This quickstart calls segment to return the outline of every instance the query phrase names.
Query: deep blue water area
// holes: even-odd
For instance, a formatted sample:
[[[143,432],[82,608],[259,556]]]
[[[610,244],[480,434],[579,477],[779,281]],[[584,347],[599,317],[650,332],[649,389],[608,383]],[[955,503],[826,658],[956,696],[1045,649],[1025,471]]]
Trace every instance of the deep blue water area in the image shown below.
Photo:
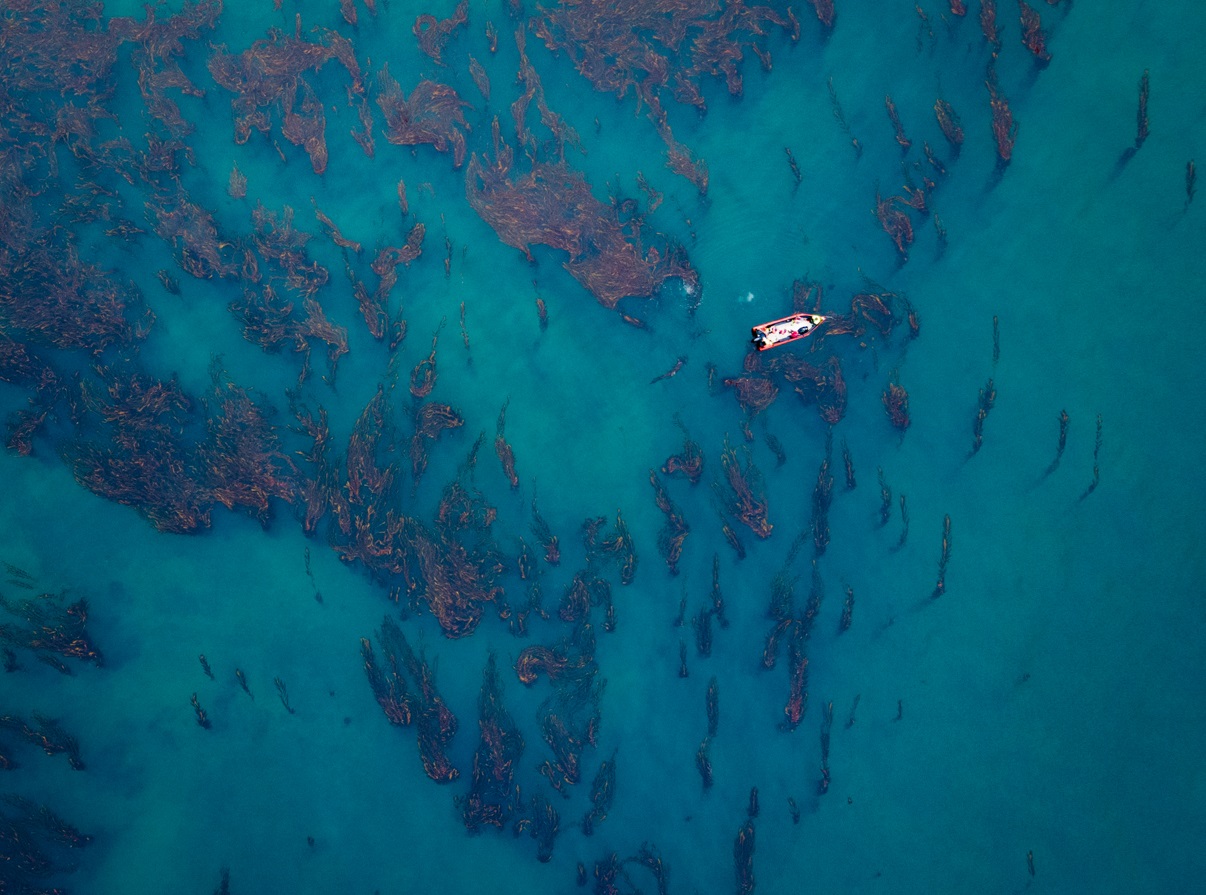
[[[770,21],[736,31],[740,96],[707,71],[695,74],[707,114],[675,100],[672,89],[706,24],[747,7],[698,4],[659,96],[675,139],[708,165],[707,193],[666,166],[666,145],[636,88],[600,92],[543,34],[561,6],[473,1],[436,61],[420,50],[417,17],[452,18],[455,4],[362,3],[290,1],[227,6],[160,58],[184,125],[167,168],[145,162],[171,130],[139,87],[141,5],[10,4],[0,14],[0,403],[10,447],[0,454],[0,637],[12,669],[0,674],[0,853],[0,890],[136,895],[214,892],[227,871],[230,893],[574,892],[580,863],[588,891],[658,892],[653,873],[633,859],[646,844],[662,858],[669,893],[743,892],[735,845],[756,786],[756,892],[1193,892],[1206,871],[1204,512],[1199,340],[1191,317],[1203,294],[1206,209],[1187,173],[1206,155],[1206,26],[1192,3],[1036,3],[1052,59],[1041,65],[1023,44],[1017,4],[999,3],[1000,51],[980,31],[981,0],[957,17],[945,1],[838,0],[832,29],[798,3],[799,38]],[[607,221],[642,215],[638,253],[681,246],[698,278],[672,276],[610,308],[566,270],[567,252],[533,241],[530,261],[472,207],[465,190],[470,159],[495,160],[494,116],[518,180],[530,170],[580,172]],[[435,548],[449,564],[459,542],[492,546],[476,572],[496,588],[469,636],[451,636],[432,611],[433,595],[470,591],[421,572],[414,541],[396,532],[376,561],[358,558],[333,509],[307,535],[302,487],[321,478],[294,408],[328,414],[328,472],[343,496],[358,422],[381,386],[385,420],[374,463],[395,479],[358,523],[380,535],[387,511],[431,534],[445,489],[458,482],[491,514]],[[114,388],[137,377],[176,382],[191,402],[167,428],[211,517],[190,534],[157,530],[145,507],[77,481],[91,447],[151,465],[168,453],[122,442]],[[321,341],[313,340],[309,376],[291,342],[270,353],[248,339],[230,306],[270,284],[301,320],[305,298],[255,238],[256,205],[308,236],[303,258],[328,274],[311,296],[349,345],[332,380]],[[390,725],[366,676],[361,637],[384,663],[383,618],[399,625],[460,725],[445,750],[458,779],[434,784],[418,755],[416,726]],[[335,58],[259,105],[267,127],[236,143],[236,95],[215,81],[210,60],[239,53],[251,78],[256,42],[295,31],[316,48],[346,37],[363,74],[364,98]],[[251,400],[279,441],[275,455],[238,473],[245,485],[267,468],[294,489],[265,516],[222,506],[207,456],[241,449],[212,435],[224,398]],[[490,655],[524,750],[508,773],[501,825],[469,833],[463,812],[480,740],[479,695]],[[397,146],[387,139],[384,66],[408,97],[424,79],[452,87],[464,101],[465,164],[429,141]],[[796,281],[819,289],[821,314],[848,315],[855,295],[889,296],[891,328],[817,334],[750,359],[749,327],[791,313]],[[525,687],[514,669],[525,648],[592,636],[558,614],[577,572],[611,592],[586,613],[596,648],[578,704],[547,674]],[[402,246],[417,222],[426,226],[421,255],[399,268],[384,310],[407,329],[395,351],[369,333],[352,282],[376,289],[378,250]],[[219,257],[239,267],[257,251],[261,276],[186,271],[188,253],[155,216],[186,199],[211,217]],[[66,344],[62,332],[95,323],[85,284],[112,284],[155,313],[145,337]],[[804,717],[788,730],[789,635],[772,669],[763,664],[775,582],[792,582],[788,622],[808,663]],[[452,407],[464,424],[420,441],[428,465],[413,473],[411,372],[433,349],[438,377],[427,401]],[[527,145],[516,138],[520,31],[547,104],[579,137],[560,147],[532,101]],[[48,646],[36,626],[82,598],[101,665]],[[581,780],[556,792],[538,768],[555,754],[541,732],[555,713],[576,727]],[[322,103],[328,160],[321,176],[281,128],[308,96]],[[769,506],[765,540],[729,513],[725,445]],[[905,258],[876,219],[876,197],[904,196],[905,185],[927,195]],[[840,422],[827,424],[809,383],[788,378],[789,356],[816,366],[827,389],[839,364],[847,395]],[[689,528],[674,575],[663,557],[651,470]],[[628,526],[638,563],[629,584],[615,555],[588,546],[582,524],[601,516],[600,540]],[[1009,164],[999,161],[986,80],[993,78],[1019,126]],[[827,548],[816,547],[814,490],[826,455],[834,479]],[[734,381],[766,376],[778,394],[747,426]],[[550,862],[541,863],[530,835],[543,799],[560,814]],[[514,629],[533,585],[517,573],[522,541],[532,553],[545,613]],[[704,455],[700,483],[660,471],[689,437]],[[586,835],[596,771],[613,762],[612,797]],[[112,64],[93,79],[55,61],[89,46]],[[39,732],[76,738],[82,771],[39,747]],[[933,113],[940,97],[958,112],[966,138],[954,152]],[[908,390],[909,427],[893,427],[882,397],[892,381]],[[520,486],[510,487],[494,447],[502,408]],[[598,17],[625,23],[658,3],[596,4]],[[533,512],[559,537],[560,565],[544,562]],[[56,305],[52,270],[75,271],[94,265]],[[359,101],[372,116],[374,155],[355,142]],[[316,208],[362,249],[339,248],[316,219]],[[706,691],[717,682],[719,729],[707,740]],[[24,447],[12,438],[29,411],[47,411]],[[972,442],[983,389],[996,390],[976,451]],[[711,655],[700,653],[693,619],[711,618]],[[16,373],[22,351],[59,386]],[[935,596],[946,518],[951,526],[943,593]],[[911,146],[896,142],[884,98],[891,97]],[[180,484],[166,463],[149,479],[151,491]],[[74,849],[55,839],[66,824],[92,840]],[[198,9],[172,1],[154,8],[155,21]],[[1136,140],[1142,79],[1151,134]],[[474,59],[490,77],[488,102],[469,74]],[[714,561],[725,613],[711,616]],[[245,197],[229,193],[233,166],[247,178]],[[713,781],[705,788],[696,758],[705,745]],[[576,224],[568,207],[550,211],[548,223]],[[662,50],[650,30],[617,29]],[[844,448],[858,483],[847,488]]]

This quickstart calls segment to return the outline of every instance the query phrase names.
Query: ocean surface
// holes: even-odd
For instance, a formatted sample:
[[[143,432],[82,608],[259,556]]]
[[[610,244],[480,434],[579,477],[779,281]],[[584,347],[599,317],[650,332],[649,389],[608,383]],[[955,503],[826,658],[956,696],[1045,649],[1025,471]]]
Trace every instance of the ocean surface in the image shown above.
[[[675,53],[633,24],[657,3],[597,7],[612,37],[637,35],[669,60],[660,101],[675,140],[708,165],[707,192],[666,166],[666,144],[636,88],[600,92],[574,66],[588,48],[606,68],[618,52],[599,37],[554,53],[542,37],[560,7],[473,1],[436,60],[419,49],[416,18],[455,16],[452,2],[353,4],[268,1],[227,5],[211,24],[152,39],[139,3],[105,3],[98,19],[74,4],[9,4],[2,9],[0,264],[0,407],[12,432],[37,392],[48,411],[27,442],[0,453],[0,633],[11,670],[0,675],[3,890],[93,893],[323,893],[659,891],[639,854],[660,855],[667,892],[1197,892],[1206,873],[1206,601],[1206,482],[1200,373],[1206,198],[1192,198],[1186,165],[1206,158],[1206,23],[1193,3],[1037,3],[1050,61],[1024,47],[1016,4],[1000,3],[998,54],[980,29],[981,3],[838,0],[832,28],[798,3],[799,35],[763,16],[733,30],[740,96],[704,66],[694,73],[707,114],[673,98],[696,36],[739,8],[698,3]],[[379,535],[387,509],[431,533],[445,487],[459,481],[484,513],[457,537],[491,544],[493,598],[467,636],[448,636],[430,608],[434,582],[399,535],[375,562],[356,559],[331,510],[306,534],[301,487],[321,477],[292,405],[329,415],[327,467],[342,495],[354,426],[382,384],[386,411],[374,462],[395,480],[351,515]],[[566,271],[567,250],[531,239],[531,261],[469,204],[470,159],[495,160],[494,116],[516,180],[531,170],[584,176],[600,215],[643,254],[680,245],[697,277],[670,275],[611,309]],[[189,534],[158,530],[143,507],[79,484],[90,449],[134,464],[111,466],[111,495],[141,463],[140,495],[180,486],[160,442],[119,439],[123,387],[138,376],[175,382],[191,401],[164,425],[212,519]],[[304,297],[255,234],[256,204],[310,237],[301,259],[330,273],[311,295],[349,345],[332,382],[322,341],[314,341],[308,378],[290,341],[272,353],[248,340],[230,305],[270,284],[301,320]],[[385,665],[384,618],[397,623],[460,724],[444,749],[459,778],[439,785],[424,772],[415,727],[389,723],[366,676],[361,637]],[[217,83],[209,62],[226,52],[259,73],[249,49],[272,33],[326,48],[342,34],[362,70],[363,94],[336,58],[258,100],[264,124],[236,143],[236,93]],[[290,482],[265,515],[221,506],[208,468],[246,443],[212,436],[221,400],[235,393],[253,401],[280,443],[238,470]],[[488,656],[524,749],[504,775],[500,825],[465,829]],[[452,87],[464,102],[465,163],[448,146],[391,144],[381,103],[391,77],[408,97],[424,79]],[[584,610],[596,643],[581,702],[564,709],[565,681],[522,684],[513,668],[525,648],[588,638],[566,595],[577,572],[611,595]],[[417,221],[426,226],[421,255],[398,270],[384,310],[408,326],[395,352],[368,331],[347,270],[372,293],[378,250],[403,244]],[[749,359],[749,327],[793,312],[793,282],[813,283],[820,310],[860,331],[825,332]],[[137,294],[156,317],[144,336],[61,335],[98,319],[84,296],[96,282],[118,284],[137,323]],[[454,408],[464,424],[418,442],[430,459],[416,482],[411,372],[433,349],[438,376],[427,400]],[[138,74],[151,45],[182,120],[170,166],[146,162],[173,127],[152,112]],[[37,623],[82,598],[100,664],[47,646]],[[544,102],[579,138],[556,141],[532,101],[525,146],[516,137],[520,32]],[[731,515],[725,446],[769,507],[765,540]],[[325,173],[282,131],[287,112],[311,100],[325,111]],[[832,388],[835,357],[848,391],[836,426],[822,419],[811,383],[786,378],[793,354]],[[652,470],[689,530],[673,575],[661,552]],[[554,789],[556,754],[541,732],[557,710],[572,730],[580,780]],[[186,198],[211,216],[215,236],[182,237],[155,217]],[[734,379],[769,378],[778,394],[745,433]],[[905,259],[876,218],[876,196],[894,196],[915,234]],[[993,142],[990,77],[1019,125],[1008,165]],[[793,654],[807,657],[804,713],[793,730],[786,714]],[[699,484],[661,470],[689,437],[704,457]],[[600,548],[621,515],[638,561],[627,585],[619,557]],[[546,801],[560,817],[547,863],[529,833]],[[818,549],[816,483],[829,450],[828,545]],[[852,297],[889,295],[890,327],[850,313]],[[15,344],[52,373],[59,392],[14,373]],[[544,605],[515,630],[533,582],[517,573],[523,538]],[[956,153],[934,118],[940,97],[957,112],[966,137]],[[502,408],[519,484],[510,486],[493,445]],[[908,391],[908,429],[893,426],[883,396],[891,381]],[[765,668],[773,612],[800,636]],[[560,564],[544,561],[532,507],[559,539]],[[111,57],[89,75],[67,61],[81,45]],[[373,120],[373,157],[353,139],[360,102]],[[204,243],[232,270],[182,269]],[[38,742],[74,736],[82,770]],[[554,206],[533,215],[550,229],[586,225]],[[360,249],[338,247],[314,215],[316,206]],[[716,680],[719,725],[708,739],[707,688]],[[750,866],[735,854],[748,820],[756,836]],[[774,582],[793,581],[791,606],[772,608]],[[910,146],[896,140],[884,97],[890,94]],[[492,84],[487,101],[469,76],[472,58]],[[52,272],[93,265],[70,290]],[[259,251],[259,283],[233,270]],[[228,191],[234,165],[247,177],[245,198]],[[1142,78],[1151,133],[1138,140]],[[925,197],[925,211],[903,206],[906,185]],[[197,7],[154,6],[156,22]],[[702,623],[711,622],[710,656],[696,642]],[[582,523],[604,517],[593,548]],[[714,557],[724,622],[712,603]]]

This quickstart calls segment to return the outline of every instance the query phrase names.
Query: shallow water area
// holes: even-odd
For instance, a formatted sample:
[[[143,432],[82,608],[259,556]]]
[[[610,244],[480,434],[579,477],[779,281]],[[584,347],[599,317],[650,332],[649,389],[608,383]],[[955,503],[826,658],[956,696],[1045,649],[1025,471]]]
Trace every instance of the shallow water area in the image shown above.
[[[980,5],[839,2],[832,30],[799,3],[800,39],[770,21],[736,32],[740,97],[717,75],[687,70],[705,26],[691,25],[659,96],[674,139],[708,164],[707,194],[671,167],[647,101],[597,90],[544,35],[556,7],[471,2],[435,62],[411,30],[422,13],[450,22],[455,3],[225,5],[156,63],[186,126],[158,168],[150,159],[171,133],[138,83],[144,45],[128,35],[113,50],[112,74],[74,90],[109,112],[77,128],[72,93],[44,85],[48,35],[133,34],[143,7],[108,2],[101,19],[27,30],[32,11],[4,11],[3,202],[9,222],[0,233],[0,404],[10,435],[48,401],[23,457],[17,440],[0,457],[0,638],[16,669],[0,673],[0,741],[5,823],[26,830],[51,869],[39,877],[10,859],[0,877],[15,893],[50,885],[85,893],[214,892],[227,872],[230,892],[570,891],[582,862],[588,891],[659,891],[641,856],[660,855],[669,893],[746,891],[734,845],[756,786],[756,892],[1185,891],[1205,872],[1206,778],[1196,746],[1206,728],[1202,422],[1192,395],[1199,357],[1192,326],[1206,223],[1186,170],[1203,145],[1202,22],[1170,4],[1037,4],[1052,60],[1040,66],[1023,45],[1016,7],[999,3],[997,56],[979,28]],[[512,185],[534,170],[560,191],[580,171],[592,195],[547,212],[528,259],[466,196],[467,171],[510,147]],[[318,48],[348,39],[365,91],[336,57],[246,109],[216,80],[213,59],[242,54],[272,33]],[[699,282],[674,275],[613,307],[567,270],[569,231],[590,259],[615,231],[651,272],[680,246]],[[392,144],[386,66],[406,98],[426,79],[456,90],[465,124],[413,114],[427,128],[465,139],[464,165],[433,136]],[[61,300],[43,261],[126,295],[126,320],[155,311],[146,336],[97,348],[60,341],[100,318],[79,284]],[[817,334],[750,359],[749,326],[793,312],[793,283],[812,284],[819,311],[860,330]],[[83,598],[100,665],[42,646],[29,619]],[[389,676],[391,643],[383,618],[403,632],[417,664],[397,661],[416,720],[391,725],[361,649]],[[430,703],[418,662],[458,724],[441,749],[458,778],[433,783],[416,748]],[[522,751],[511,764],[478,745],[489,725],[482,676],[490,656]],[[535,645],[581,651],[590,642],[586,671],[524,685],[515,668]],[[768,504],[766,540],[735,517],[725,450]],[[475,767],[492,761],[501,824],[466,830]],[[321,177],[284,122],[321,104],[328,163]],[[1019,126],[1009,164],[997,158],[986,77],[995,79]],[[121,390],[141,377],[176,384],[187,400],[156,417]],[[184,492],[207,520],[193,534],[157,530],[155,512]],[[689,530],[672,575],[651,473]],[[896,196],[913,230],[906,259],[876,219],[876,197]],[[736,399],[742,377],[766,377],[778,391],[766,410],[748,417]],[[422,249],[381,292],[384,247],[401,247],[421,222]],[[539,83],[517,137],[518,30]],[[662,469],[688,440],[705,458],[699,485]],[[939,96],[958,110],[966,140],[955,153],[934,120]],[[76,738],[83,770],[38,745],[38,731]],[[803,718],[789,730],[791,667],[806,657]],[[560,816],[549,862],[536,860],[544,799]],[[892,381],[907,389],[908,429],[891,425],[883,396]],[[461,424],[417,435],[422,407],[438,402]],[[439,610],[465,595],[481,619],[457,632]],[[673,96],[678,72],[697,79],[706,115]],[[884,295],[891,323],[883,332],[851,300]],[[573,747],[580,779],[553,789],[560,748]],[[314,306],[348,345],[332,367]],[[840,368],[846,398],[834,426],[821,417]],[[1146,72],[1151,133],[1136,147],[1137,105]],[[36,805],[92,840],[68,848]],[[323,456],[304,429],[322,408],[330,430]],[[717,681],[719,729],[709,738],[704,694]],[[571,597],[575,574],[595,590],[577,620]],[[54,377],[19,376],[16,344]],[[545,562],[540,521],[559,539],[560,565]],[[637,561],[627,585],[619,536],[628,529]],[[514,450],[514,489],[496,452],[496,435]],[[357,142],[362,104],[373,127],[373,155]],[[250,107],[263,115],[239,144],[235,120]],[[380,301],[385,337],[371,334],[367,296]],[[884,98],[890,95],[911,145],[896,141]],[[311,533],[302,528],[318,492],[329,504]],[[201,8],[174,2],[154,9],[156,22]],[[489,76],[488,102],[470,77],[471,57]],[[784,624],[773,669],[763,659],[777,621]],[[832,503],[818,511],[817,480],[832,475]],[[362,248],[337,245],[316,209]],[[247,178],[245,198],[229,194],[233,165]],[[905,206],[906,187],[926,193],[926,211]],[[605,762],[615,770],[610,794],[594,786]],[[170,211],[191,207],[191,225],[172,230]],[[416,396],[429,355],[435,387]]]

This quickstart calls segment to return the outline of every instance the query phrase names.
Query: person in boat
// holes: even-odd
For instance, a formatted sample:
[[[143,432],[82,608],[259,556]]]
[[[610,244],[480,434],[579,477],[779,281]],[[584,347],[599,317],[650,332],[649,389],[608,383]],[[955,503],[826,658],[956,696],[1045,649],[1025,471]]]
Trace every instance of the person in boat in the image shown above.
[[[798,314],[791,317],[753,327],[752,342],[759,351],[764,350],[808,336],[825,318],[818,315]]]

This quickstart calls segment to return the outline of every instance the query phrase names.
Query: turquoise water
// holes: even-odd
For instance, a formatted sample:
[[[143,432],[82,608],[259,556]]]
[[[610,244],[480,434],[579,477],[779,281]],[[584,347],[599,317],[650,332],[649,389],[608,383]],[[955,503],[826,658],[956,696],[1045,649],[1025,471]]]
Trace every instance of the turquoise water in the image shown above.
[[[211,528],[194,536],[159,533],[136,511],[80,488],[61,455],[78,437],[63,403],[26,456],[0,453],[0,558],[33,578],[10,572],[0,591],[13,604],[44,591],[89,599],[88,633],[106,657],[102,668],[68,658],[68,677],[14,646],[20,669],[0,676],[0,713],[51,716],[79,739],[83,772],[2,730],[3,790],[44,805],[94,839],[79,851],[47,846],[58,872],[36,882],[88,893],[213,892],[228,867],[231,892],[570,891],[580,861],[595,889],[594,862],[656,844],[675,893],[733,890],[735,839],[757,785],[757,892],[1192,891],[1205,869],[1206,777],[1201,767],[1204,538],[1195,310],[1202,281],[1203,199],[1186,204],[1185,163],[1204,154],[1202,21],[1189,4],[1041,4],[1052,62],[1040,70],[1020,42],[1015,8],[1001,3],[998,80],[1020,126],[1011,164],[997,173],[984,80],[989,53],[972,8],[962,21],[928,3],[931,38],[911,5],[845,0],[829,37],[802,3],[800,42],[768,24],[769,73],[747,51],[741,99],[704,76],[705,118],[665,97],[673,133],[710,167],[708,199],[664,166],[662,141],[633,98],[600,94],[529,29],[526,47],[550,106],[579,132],[585,152],[565,151],[604,202],[610,189],[639,200],[638,170],[665,199],[649,216],[644,245],[683,242],[704,291],[695,317],[679,280],[620,306],[651,329],[628,327],[563,270],[564,253],[537,246],[531,264],[473,212],[450,154],[388,144],[375,98],[382,63],[408,94],[423,76],[453,85],[468,102],[468,151],[491,155],[490,118],[513,140],[517,26],[502,4],[473,3],[438,66],[416,48],[414,17],[454,10],[393,2],[349,27],[334,4],[228,5],[214,28],[183,42],[182,69],[206,96],[171,95],[194,127],[180,181],[230,242],[248,238],[256,200],[313,235],[306,252],[331,272],[316,297],[350,342],[332,388],[319,345],[302,397],[330,413],[333,456],[344,454],[355,419],[389,373],[389,355],[360,319],[339,252],[314,220],[310,197],[364,252],[349,262],[372,290],[369,264],[379,245],[401,245],[416,218],[428,228],[421,258],[400,272],[390,305],[409,322],[390,403],[398,427],[399,511],[427,521],[480,431],[487,433],[473,482],[499,514],[490,530],[510,563],[530,533],[532,499],[562,543],[561,566],[540,565],[548,619],[517,639],[489,606],[472,637],[447,639],[429,612],[403,613],[361,564],[342,564],[323,526],[309,539],[281,500],[269,524],[217,507]],[[816,564],[825,592],[808,644],[810,704],[795,731],[779,730],[788,689],[786,648],[773,671],[761,667],[772,581],[808,520],[828,426],[779,378],[779,397],[751,426],[774,531],[765,542],[733,523],[749,555],[740,561],[723,540],[714,492],[725,436],[740,450],[742,414],[730,388],[707,389],[708,363],[724,378],[741,376],[749,326],[790,312],[793,279],[822,282],[826,312],[843,313],[868,280],[908,297],[921,319],[917,340],[826,336],[775,351],[843,363],[847,414],[834,428],[832,542]],[[212,357],[273,416],[288,454],[304,448],[287,405],[301,361],[250,345],[227,309],[241,285],[187,275],[141,210],[150,190],[97,172],[145,234],[121,241],[94,224],[74,224],[80,257],[137,285],[158,317],[135,363],[199,399],[209,396]],[[566,584],[584,562],[581,521],[622,511],[640,561],[630,586],[609,566],[616,630],[592,609],[602,690],[597,747],[582,750],[582,779],[563,800],[536,770],[550,754],[538,728],[547,680],[525,689],[510,668],[526,645],[555,643],[571,629],[555,615]],[[272,133],[235,145],[230,96],[205,70],[212,43],[240,53],[274,26],[292,34],[294,14],[351,38],[366,79],[377,142],[371,161],[347,133],[358,124],[338,62],[305,76],[325,106],[329,165],[320,178],[273,117]],[[469,792],[483,667],[496,653],[505,703],[527,743],[515,773],[524,804],[542,792],[562,816],[550,863],[511,826],[469,837],[452,800]],[[358,650],[388,614],[425,653],[460,727],[448,750],[461,779],[438,787],[423,774],[412,728],[390,726],[372,697]],[[931,217],[910,213],[917,236],[904,265],[873,215],[875,193],[895,194],[925,139],[948,168],[928,200],[950,235],[942,251]],[[455,406],[466,424],[440,435],[423,478],[412,490],[408,379],[441,321],[434,400]],[[674,578],[658,555],[659,512],[647,476],[684,445],[676,414],[706,455],[702,484],[662,478],[691,529]],[[53,350],[12,321],[30,293],[0,285],[0,330],[68,373],[93,376],[87,355]],[[127,46],[118,51],[110,107],[130,140],[150,129]],[[730,626],[715,625],[712,656],[697,654],[689,618],[708,606],[714,554]],[[615,802],[589,838],[581,829],[597,767],[615,753]],[[704,791],[694,757],[707,728],[705,690],[717,678],[721,721],[710,750],[715,785]],[[78,172],[65,144],[57,182],[37,168],[24,177],[48,215]],[[880,397],[893,370],[908,391],[912,424],[903,436],[889,425]],[[959,110],[967,141],[953,158],[932,116],[939,95]],[[489,441],[507,399],[506,428],[522,487],[510,490]],[[979,453],[969,457],[978,391],[991,375],[997,392]],[[1149,71],[1151,136],[1134,154],[1138,80]],[[823,707],[833,701],[829,792],[818,795]],[[882,528],[876,468],[909,509],[904,547],[898,504]],[[811,538],[791,564],[798,613],[809,595]],[[945,595],[932,600],[946,514],[953,530]],[[914,146],[902,156],[883,106],[890,92]],[[470,53],[489,71],[493,94],[485,104],[467,73]],[[30,387],[0,382],[5,415],[25,407]],[[657,892],[650,873],[628,863],[626,885]],[[226,194],[233,163],[248,176],[246,199]],[[1061,409],[1070,417],[1066,450],[1052,474]],[[9,71],[32,62],[11,40],[0,56]],[[837,634],[846,586],[855,591],[852,627]],[[841,444],[848,444],[859,484],[845,492]],[[1095,421],[1101,415],[1100,482],[1092,494]],[[834,119],[829,78],[861,156]],[[507,600],[522,607],[525,585],[508,572]],[[198,727],[188,700],[195,691],[213,726]],[[401,219],[395,185],[406,181],[411,218]],[[679,639],[686,641],[689,678],[678,678]],[[788,460],[779,467],[764,435],[777,437]],[[791,147],[803,179],[796,188],[783,148]],[[275,677],[287,683],[292,715],[276,697]],[[163,290],[160,268],[180,281],[179,296]],[[498,53],[486,47],[486,21],[498,27]],[[107,3],[105,17],[144,14]],[[681,373],[650,385],[685,355]],[[688,625],[672,626],[685,594]],[[527,120],[544,141],[534,102]]]

